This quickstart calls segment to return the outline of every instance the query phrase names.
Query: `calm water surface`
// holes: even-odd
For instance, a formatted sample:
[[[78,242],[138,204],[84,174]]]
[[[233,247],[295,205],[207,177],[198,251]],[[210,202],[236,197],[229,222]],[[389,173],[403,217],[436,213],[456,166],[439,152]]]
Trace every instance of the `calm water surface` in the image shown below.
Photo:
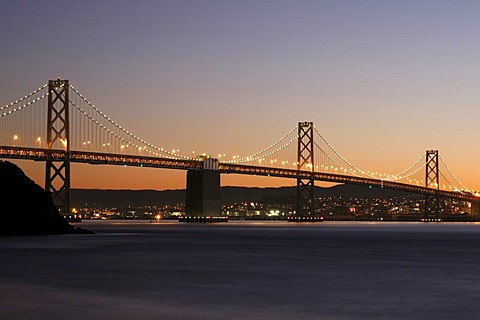
[[[0,319],[340,319],[478,319],[480,312],[480,223],[364,223],[360,222],[304,224],[281,222],[231,222],[220,224],[183,224],[172,222],[87,221],[77,225],[97,232],[93,235],[67,235],[24,237],[0,237]]]

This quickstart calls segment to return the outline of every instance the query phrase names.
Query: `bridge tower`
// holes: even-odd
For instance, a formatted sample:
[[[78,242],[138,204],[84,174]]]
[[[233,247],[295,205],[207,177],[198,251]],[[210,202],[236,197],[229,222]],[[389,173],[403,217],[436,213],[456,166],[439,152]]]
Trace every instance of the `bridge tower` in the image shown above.
[[[45,189],[52,194],[52,198],[62,214],[66,214],[70,212],[70,203],[69,199],[70,185],[70,172],[69,117],[69,81],[59,79],[55,80],[50,80],[48,84],[48,99],[47,122],[47,136],[46,149],[64,150],[66,157],[62,160],[47,160],[46,164]]]
[[[425,187],[436,190],[433,194],[427,194],[425,197],[425,206],[424,219],[439,219],[440,208],[439,189],[439,160],[438,150],[426,150],[426,166]]]
[[[297,179],[297,197],[296,216],[303,217],[315,217],[314,192],[314,179],[313,175],[314,165],[314,152],[313,129],[313,122],[299,122],[298,127],[298,142],[297,165],[297,170],[311,171],[311,174],[307,176],[301,176],[299,172]]]

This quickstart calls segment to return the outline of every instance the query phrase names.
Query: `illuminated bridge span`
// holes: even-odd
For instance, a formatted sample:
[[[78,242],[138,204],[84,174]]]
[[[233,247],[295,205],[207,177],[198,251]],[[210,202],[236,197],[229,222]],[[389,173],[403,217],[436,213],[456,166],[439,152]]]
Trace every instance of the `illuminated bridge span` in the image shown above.
[[[156,146],[138,137],[112,120],[90,102],[66,80],[53,80],[22,98],[0,108],[0,125],[2,129],[0,140],[0,158],[27,159],[46,162],[45,189],[50,191],[55,202],[64,213],[69,212],[70,162],[80,163],[180,169],[187,171],[187,190],[186,213],[192,215],[220,215],[219,189],[220,185],[220,174],[228,173],[290,178],[297,179],[297,216],[315,216],[314,197],[314,181],[323,181],[362,185],[406,191],[425,195],[425,216],[438,217],[440,210],[440,198],[450,198],[473,203],[472,208],[478,208],[480,197],[468,189],[457,179],[436,150],[428,150],[401,173],[392,174],[360,169],[345,158],[328,142],[311,122],[301,122],[276,142],[258,152],[245,156],[235,156],[228,160],[221,154],[214,158],[206,155],[186,156],[179,154],[179,149],[169,149]]]

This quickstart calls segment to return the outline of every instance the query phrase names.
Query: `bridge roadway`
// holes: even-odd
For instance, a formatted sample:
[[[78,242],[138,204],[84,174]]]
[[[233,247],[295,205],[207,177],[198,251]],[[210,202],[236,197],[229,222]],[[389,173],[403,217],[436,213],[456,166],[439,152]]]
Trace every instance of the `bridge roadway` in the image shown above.
[[[350,176],[338,174],[304,171],[300,171],[293,169],[275,168],[237,164],[224,163],[220,162],[219,167],[220,173],[235,174],[240,174],[290,178],[299,178],[308,179],[312,174],[314,180],[320,181],[353,184],[392,189],[426,195],[434,195],[437,191],[436,189],[402,183],[383,180]],[[70,162],[80,163],[112,165],[120,165],[174,169],[193,170],[199,170],[203,168],[203,161],[199,160],[181,159],[176,159],[135,155],[126,155],[118,154],[98,153],[82,151],[70,151]],[[45,161],[49,160],[58,161],[64,160],[66,156],[66,152],[62,150],[54,150],[39,148],[28,148],[22,147],[0,146],[0,158],[22,159],[40,161]],[[480,197],[470,194],[441,190],[438,191],[440,197],[472,202],[480,201]]]

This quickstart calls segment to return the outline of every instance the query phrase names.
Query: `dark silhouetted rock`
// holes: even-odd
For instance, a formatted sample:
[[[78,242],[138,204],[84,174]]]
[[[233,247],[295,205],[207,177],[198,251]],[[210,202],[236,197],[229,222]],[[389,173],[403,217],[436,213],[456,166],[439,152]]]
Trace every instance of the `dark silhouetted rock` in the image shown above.
[[[80,228],[76,228],[68,223],[63,217],[53,202],[51,194],[27,177],[21,169],[13,163],[6,161],[0,161],[0,235],[38,235],[53,234],[76,233],[91,233],[93,232]]]

